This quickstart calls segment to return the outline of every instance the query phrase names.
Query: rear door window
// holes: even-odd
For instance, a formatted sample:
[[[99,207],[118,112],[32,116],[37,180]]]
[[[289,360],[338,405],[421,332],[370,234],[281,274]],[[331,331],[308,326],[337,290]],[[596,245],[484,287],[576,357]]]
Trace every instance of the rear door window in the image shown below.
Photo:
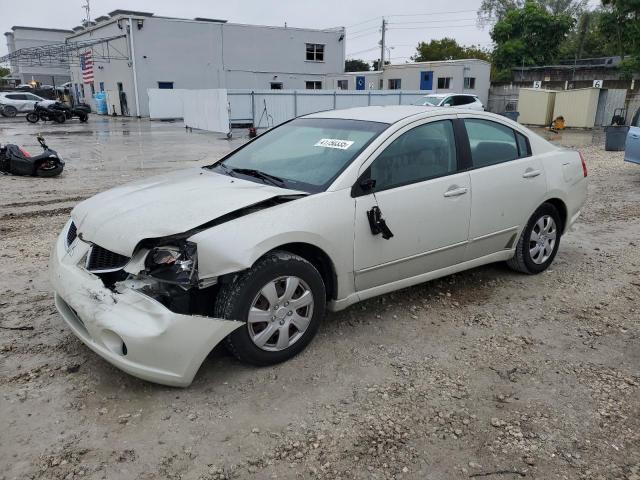
[[[455,97],[454,98],[454,105],[458,106],[467,105],[472,103],[476,100],[472,97],[467,95],[460,95]]]
[[[469,140],[473,167],[477,168],[509,161],[519,158],[519,149],[514,130],[508,127],[498,123],[486,120],[476,119],[465,119],[464,122]]]

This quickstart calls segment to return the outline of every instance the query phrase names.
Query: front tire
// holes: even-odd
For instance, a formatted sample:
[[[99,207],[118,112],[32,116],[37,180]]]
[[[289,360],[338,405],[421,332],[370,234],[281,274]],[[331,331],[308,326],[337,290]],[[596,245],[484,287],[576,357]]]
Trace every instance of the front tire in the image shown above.
[[[319,272],[311,263],[299,256],[283,251],[273,251],[263,257],[249,270],[242,274],[234,282],[222,286],[217,297],[214,312],[215,317],[245,321],[246,325],[237,329],[227,337],[226,341],[230,351],[241,361],[260,366],[275,364],[287,360],[302,351],[315,335],[324,316],[326,300],[325,285]]]
[[[514,257],[507,261],[507,265],[515,271],[530,274],[540,273],[548,268],[553,261],[558,251],[563,225],[557,209],[551,203],[544,203],[532,215],[518,240]]]
[[[2,114],[3,116],[11,118],[16,116],[17,114],[17,109],[13,106],[9,105],[5,105],[2,109]]]
[[[38,114],[34,112],[31,112],[26,115],[26,120],[31,123],[36,123],[38,122],[40,118]]]

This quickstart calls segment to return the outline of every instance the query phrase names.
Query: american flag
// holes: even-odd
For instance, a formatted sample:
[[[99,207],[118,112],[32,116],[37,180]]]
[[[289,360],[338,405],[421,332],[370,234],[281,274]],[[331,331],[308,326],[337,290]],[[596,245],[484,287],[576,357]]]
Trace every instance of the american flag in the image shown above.
[[[88,84],[94,81],[93,67],[92,52],[89,50],[80,55],[80,62],[82,73],[83,79],[83,83]]]

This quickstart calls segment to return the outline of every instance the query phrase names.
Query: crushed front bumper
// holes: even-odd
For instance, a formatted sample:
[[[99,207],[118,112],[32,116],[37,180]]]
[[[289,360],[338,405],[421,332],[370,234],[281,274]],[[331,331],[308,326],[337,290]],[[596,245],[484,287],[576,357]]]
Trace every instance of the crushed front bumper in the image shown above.
[[[128,287],[117,293],[105,287],[101,279],[79,266],[91,245],[77,238],[67,247],[66,242],[67,225],[57,240],[51,255],[49,269],[50,277],[55,293],[55,301],[58,311],[76,336],[92,350],[117,367],[130,374],[149,381],[172,386],[188,386],[192,381],[198,369],[212,348],[244,322],[173,313],[156,300]]]

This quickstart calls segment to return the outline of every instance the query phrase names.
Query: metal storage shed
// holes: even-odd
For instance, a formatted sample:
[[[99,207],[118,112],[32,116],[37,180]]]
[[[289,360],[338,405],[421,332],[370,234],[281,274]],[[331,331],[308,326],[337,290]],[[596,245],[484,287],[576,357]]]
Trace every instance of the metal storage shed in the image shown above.
[[[558,91],[556,97],[553,118],[560,116],[564,117],[566,127],[590,128],[594,127],[600,90],[597,88],[584,88],[581,89]]]
[[[556,91],[550,90],[527,88],[521,88],[519,92],[518,109],[520,115],[518,119],[521,124],[545,126],[550,125],[553,119],[554,106],[556,94]]]

